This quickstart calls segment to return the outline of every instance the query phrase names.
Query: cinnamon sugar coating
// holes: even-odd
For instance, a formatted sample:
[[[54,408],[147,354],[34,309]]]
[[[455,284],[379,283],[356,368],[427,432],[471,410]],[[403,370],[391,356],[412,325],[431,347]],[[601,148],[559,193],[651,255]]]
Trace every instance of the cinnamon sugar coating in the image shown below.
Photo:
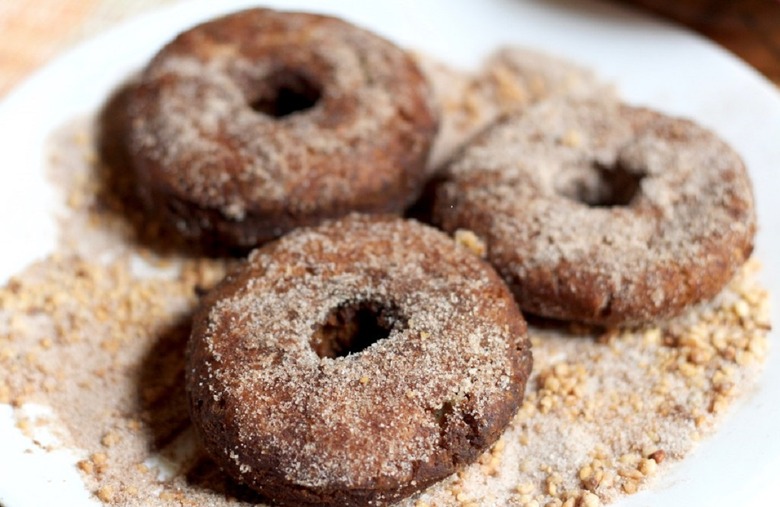
[[[315,224],[324,218],[341,216],[352,211],[398,213],[415,200],[426,175],[423,169],[439,123],[428,84],[410,55],[381,37],[333,17],[253,8],[210,21],[182,33],[160,51],[145,68],[131,96],[127,117],[128,149],[139,193],[150,213],[160,217],[179,233],[205,243],[247,249],[299,226]]]
[[[192,418],[211,457],[231,475],[278,503],[290,505],[385,505],[422,489],[471,462],[496,441],[519,407],[532,363],[526,325],[508,290],[489,265],[438,231],[416,222],[386,217],[353,215],[315,228],[300,229],[252,253],[247,262],[205,297],[195,318],[187,356],[187,386]],[[357,324],[344,309],[359,313],[369,308],[388,336],[350,354],[339,353],[338,332]]]
[[[608,100],[556,100],[542,103],[521,114],[510,115],[484,133],[453,161],[435,192],[434,221],[445,230],[470,229],[486,243],[487,257],[512,289],[522,310],[547,317],[607,325],[622,324],[672,316],[690,304],[711,298],[718,293],[752,252],[756,223],[751,184],[741,159],[730,147],[711,132],[689,121]]]

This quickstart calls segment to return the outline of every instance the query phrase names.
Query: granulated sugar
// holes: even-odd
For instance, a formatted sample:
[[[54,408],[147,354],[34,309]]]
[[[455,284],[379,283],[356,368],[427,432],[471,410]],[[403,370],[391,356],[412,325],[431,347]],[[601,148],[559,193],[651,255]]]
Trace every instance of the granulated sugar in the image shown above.
[[[81,120],[63,128],[52,141],[51,178],[62,191],[68,208],[61,221],[62,243],[57,252],[11,279],[0,291],[0,402],[14,406],[18,427],[34,436],[42,424],[58,436],[61,444],[82,456],[77,465],[87,489],[105,504],[118,506],[247,505],[259,503],[255,494],[224,476],[202,452],[191,430],[184,392],[184,349],[198,295],[215,284],[234,261],[202,257],[171,244],[123,198],[121,188],[110,188],[95,152],[92,122]],[[476,463],[401,504],[405,507],[487,505],[594,507],[652,485],[652,479],[689,453],[700,439],[713,431],[732,401],[754,388],[764,358],[768,328],[768,295],[757,280],[758,262],[750,261],[716,299],[691,309],[676,319],[643,327],[602,331],[541,323],[530,327],[535,363],[522,408],[497,444]],[[26,403],[42,404],[52,408],[50,421],[32,421],[26,418]],[[441,145],[458,146],[477,123],[467,124]],[[479,253],[478,239],[463,230],[457,236]],[[461,106],[451,106],[445,114],[468,118]],[[504,107],[482,96],[494,112]],[[464,95],[457,104],[474,104]]]

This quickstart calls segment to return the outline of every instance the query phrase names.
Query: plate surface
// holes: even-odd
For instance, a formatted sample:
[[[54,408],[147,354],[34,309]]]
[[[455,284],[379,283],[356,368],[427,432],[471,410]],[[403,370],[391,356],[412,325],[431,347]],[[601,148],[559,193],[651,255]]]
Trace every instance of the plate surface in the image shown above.
[[[760,227],[756,255],[763,263],[762,282],[774,294],[780,293],[780,199],[780,180],[775,173],[780,167],[780,94],[776,88],[732,55],[683,30],[621,8],[593,1],[532,0],[362,1],[271,0],[264,5],[281,8],[318,11],[338,15],[379,32],[401,44],[421,50],[456,66],[471,68],[497,45],[522,44],[567,57],[595,69],[602,77],[615,83],[626,101],[689,117],[711,128],[733,145],[745,160],[755,185]],[[54,218],[55,193],[45,179],[46,136],[71,118],[96,111],[110,91],[176,33],[203,19],[257,3],[240,0],[216,2],[194,0],[135,19],[80,46],[43,69],[7,97],[0,107],[0,235],[5,246],[0,253],[0,283],[55,247],[57,234]],[[736,405],[716,435],[704,441],[693,454],[658,480],[652,489],[616,502],[615,507],[773,505],[773,481],[780,477],[780,439],[773,435],[780,426],[780,355],[771,353],[758,389]],[[94,505],[72,464],[76,458],[67,452],[43,453],[14,427],[10,407],[0,404],[0,503],[6,507],[49,505]],[[773,308],[772,322],[778,322],[778,310]]]

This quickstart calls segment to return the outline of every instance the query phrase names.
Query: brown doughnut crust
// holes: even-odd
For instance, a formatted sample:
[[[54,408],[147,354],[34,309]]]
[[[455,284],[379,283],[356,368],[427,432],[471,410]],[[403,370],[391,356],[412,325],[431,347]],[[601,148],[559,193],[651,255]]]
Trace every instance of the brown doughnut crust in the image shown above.
[[[512,289],[522,310],[546,317],[606,325],[630,323],[675,315],[688,305],[715,296],[751,253],[756,224],[751,184],[740,157],[713,133],[687,120],[669,117],[647,109],[627,106],[611,100],[572,101],[559,100],[542,103],[523,114],[510,116],[491,127],[457,157],[434,192],[433,221],[447,231],[471,229],[487,243],[487,256]]]
[[[387,40],[341,20],[313,14],[251,9],[210,21],[180,34],[157,54],[143,72],[129,102],[128,144],[139,193],[150,213],[158,216],[182,234],[206,244],[248,248],[278,236],[296,227],[354,211],[398,213],[415,200],[426,177],[425,162],[439,123],[428,84],[411,57]]]
[[[440,232],[417,222],[386,217],[352,215],[314,228],[300,229],[252,253],[247,262],[207,295],[195,317],[187,358],[187,385],[192,418],[211,457],[231,475],[280,505],[384,506],[422,489],[473,461],[496,440],[519,407],[532,363],[526,325],[508,289],[490,266]],[[376,333],[381,326],[389,336],[345,357],[338,349],[356,350],[348,335],[356,330]]]

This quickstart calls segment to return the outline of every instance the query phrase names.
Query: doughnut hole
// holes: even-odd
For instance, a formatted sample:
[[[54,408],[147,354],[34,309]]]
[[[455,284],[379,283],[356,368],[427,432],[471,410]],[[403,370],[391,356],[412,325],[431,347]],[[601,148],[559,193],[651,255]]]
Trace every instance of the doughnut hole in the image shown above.
[[[639,191],[641,182],[646,174],[619,163],[608,165],[595,162],[585,166],[576,166],[562,170],[554,183],[556,192],[564,197],[590,207],[617,207],[630,205]]]
[[[323,323],[316,328],[310,340],[311,347],[320,358],[337,358],[359,353],[378,341],[388,338],[394,329],[405,326],[396,309],[384,304],[372,301],[362,301],[345,304],[337,307],[330,312]]]
[[[254,111],[272,118],[283,118],[292,114],[304,112],[314,107],[322,97],[322,87],[303,73],[292,69],[282,68],[276,70],[264,78],[255,88],[249,98],[249,104]]]

